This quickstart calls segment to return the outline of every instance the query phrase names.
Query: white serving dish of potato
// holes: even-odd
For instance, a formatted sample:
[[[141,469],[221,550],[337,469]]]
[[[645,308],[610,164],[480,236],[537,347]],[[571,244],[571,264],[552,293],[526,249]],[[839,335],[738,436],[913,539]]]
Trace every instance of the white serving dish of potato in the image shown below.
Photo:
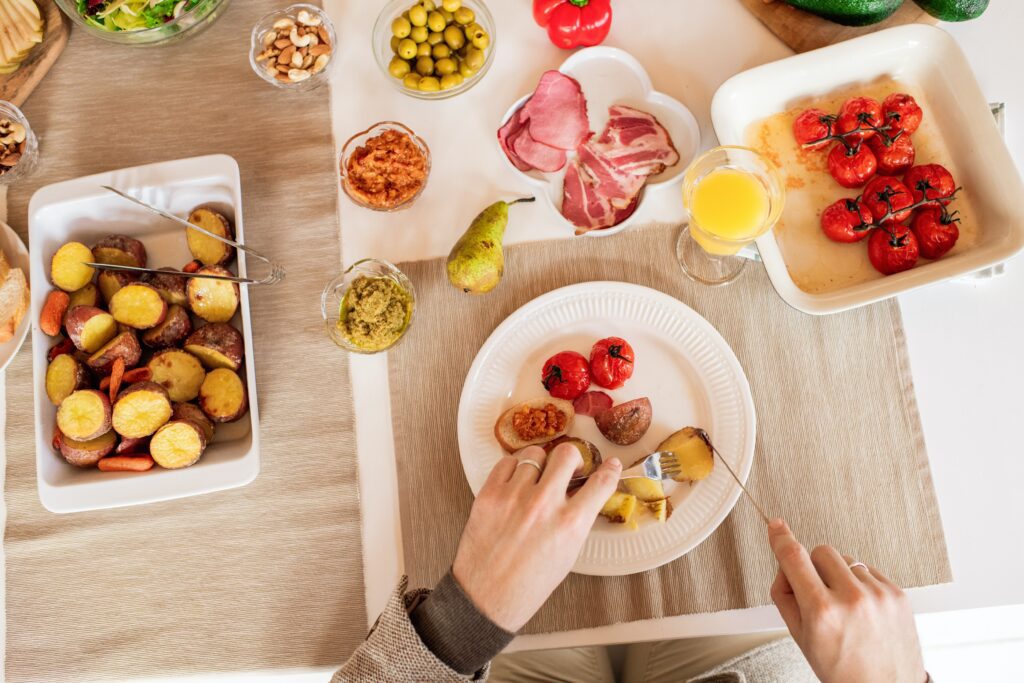
[[[254,480],[260,469],[259,421],[248,292],[246,287],[240,287],[240,305],[231,323],[243,333],[245,360],[239,372],[245,382],[249,401],[248,415],[237,421],[218,425],[216,435],[197,464],[181,469],[170,470],[156,467],[146,472],[103,472],[95,468],[81,469],[68,464],[51,446],[56,410],[44,391],[48,349],[57,341],[40,330],[37,322],[48,292],[53,289],[49,275],[50,259],[63,243],[74,240],[90,245],[113,232],[140,239],[146,247],[150,268],[171,267],[178,269],[191,260],[183,227],[153,214],[101,188],[108,184],[185,218],[195,206],[210,205],[233,221],[237,241],[244,242],[240,174],[236,160],[221,154],[142,166],[94,175],[46,186],[33,195],[29,209],[29,230],[32,288],[31,310],[37,480],[41,503],[50,511],[64,513],[150,503],[242,486]],[[237,252],[237,274],[246,276],[245,253]]]

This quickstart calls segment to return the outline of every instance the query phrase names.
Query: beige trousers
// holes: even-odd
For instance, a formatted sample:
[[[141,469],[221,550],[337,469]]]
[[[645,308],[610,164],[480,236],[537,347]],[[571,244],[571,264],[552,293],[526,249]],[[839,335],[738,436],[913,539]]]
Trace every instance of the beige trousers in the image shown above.
[[[699,676],[721,664],[764,644],[787,636],[784,630],[746,635],[697,638],[633,644],[626,646],[618,678],[607,647],[588,647],[568,649],[533,651],[500,655],[493,661],[489,680],[493,683],[680,683]]]

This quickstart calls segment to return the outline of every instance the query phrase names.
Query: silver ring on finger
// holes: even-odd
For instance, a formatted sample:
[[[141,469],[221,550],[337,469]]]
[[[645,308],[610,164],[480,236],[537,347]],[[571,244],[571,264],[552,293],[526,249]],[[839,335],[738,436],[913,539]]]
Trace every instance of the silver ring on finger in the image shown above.
[[[523,465],[528,465],[534,467],[539,473],[543,473],[543,468],[541,464],[534,460],[529,458],[524,458],[519,460],[517,467]]]
[[[848,565],[852,572],[853,568],[861,567],[870,573],[870,568],[864,563],[860,561],[854,561]]]

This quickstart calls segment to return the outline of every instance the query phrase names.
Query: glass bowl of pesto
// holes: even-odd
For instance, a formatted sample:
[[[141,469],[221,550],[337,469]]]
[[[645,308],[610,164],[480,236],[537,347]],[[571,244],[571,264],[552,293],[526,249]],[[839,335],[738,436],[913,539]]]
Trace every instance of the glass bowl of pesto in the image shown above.
[[[57,4],[64,13],[86,33],[111,42],[134,46],[160,45],[175,42],[197,34],[214,22],[228,5],[229,0],[55,0]]]
[[[363,259],[355,263],[329,283],[324,289],[321,300],[321,309],[327,334],[338,346],[354,353],[373,354],[388,350],[400,342],[411,326],[415,305],[415,293],[412,283],[396,266],[383,260]]]

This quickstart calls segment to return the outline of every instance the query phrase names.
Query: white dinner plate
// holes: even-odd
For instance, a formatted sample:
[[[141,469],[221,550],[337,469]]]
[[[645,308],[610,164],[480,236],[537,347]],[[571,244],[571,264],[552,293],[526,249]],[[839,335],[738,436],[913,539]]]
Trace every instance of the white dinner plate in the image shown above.
[[[578,81],[586,98],[590,130],[599,134],[607,124],[609,106],[619,104],[630,106],[655,116],[668,132],[680,157],[677,163],[647,180],[636,209],[628,218],[613,227],[583,233],[589,237],[610,236],[647,219],[641,209],[649,193],[663,191],[681,184],[682,175],[700,147],[700,130],[696,119],[687,107],[677,100],[654,89],[650,78],[643,66],[630,54],[620,49],[602,46],[582,49],[574,53],[558,69]],[[537,192],[552,206],[559,220],[571,234],[577,227],[561,214],[564,178],[568,166],[577,155],[571,151],[567,165],[553,174],[535,170],[524,172],[518,169],[501,149],[501,156],[511,169],[536,188]],[[533,93],[520,97],[508,110],[500,123],[502,127]]]
[[[636,285],[616,282],[592,282],[562,288],[536,298],[508,317],[490,336],[475,358],[462,391],[457,424],[460,453],[468,483],[476,495],[493,466],[505,454],[494,438],[493,427],[500,414],[516,403],[547,395],[540,382],[543,362],[558,351],[573,350],[588,356],[593,343],[607,336],[625,337],[636,353],[634,374],[623,388],[609,392],[616,403],[647,396],[653,405],[652,427],[638,443],[628,447],[615,446],[601,436],[592,418],[579,415],[570,433],[595,443],[605,458],[617,457],[628,465],[651,451],[669,434],[686,426],[705,427],[716,446],[745,482],[753,463],[755,439],[755,411],[747,379],[734,353],[718,332],[690,307],[663,293]],[[711,476],[691,486],[666,482],[666,491],[675,511],[664,525],[645,514],[637,531],[597,519],[573,571],[591,575],[624,575],[653,569],[686,554],[711,534],[730,512],[741,492],[725,469],[717,464]]]
[[[12,228],[5,223],[0,222],[0,248],[5,253],[12,268],[21,268],[31,288],[30,267],[29,253],[25,245]],[[31,312],[27,311],[17,328],[13,337],[0,345],[0,372],[5,370],[22,346],[31,326]]]
[[[197,205],[209,204],[234,221],[236,240],[245,243],[239,164],[227,155],[211,155],[130,168],[79,178],[43,187],[34,194],[29,205],[29,229],[33,286],[31,316],[37,321],[49,289],[49,263],[57,248],[73,239],[89,245],[112,233],[125,234],[143,241],[151,268],[170,266],[178,269],[191,260],[183,228],[101,188],[102,184],[115,187],[183,218]],[[244,363],[240,372],[248,392],[249,412],[237,422],[217,425],[216,434],[199,462],[188,468],[171,470],[157,467],[143,473],[116,473],[73,467],[52,449],[50,442],[57,410],[45,394],[46,354],[55,341],[33,325],[33,361],[37,482],[41,503],[50,511],[63,513],[149,503],[242,486],[254,480],[260,469],[259,423],[248,287],[241,286],[239,308],[231,324],[241,331],[244,341]],[[237,274],[246,276],[245,253],[237,249]]]

